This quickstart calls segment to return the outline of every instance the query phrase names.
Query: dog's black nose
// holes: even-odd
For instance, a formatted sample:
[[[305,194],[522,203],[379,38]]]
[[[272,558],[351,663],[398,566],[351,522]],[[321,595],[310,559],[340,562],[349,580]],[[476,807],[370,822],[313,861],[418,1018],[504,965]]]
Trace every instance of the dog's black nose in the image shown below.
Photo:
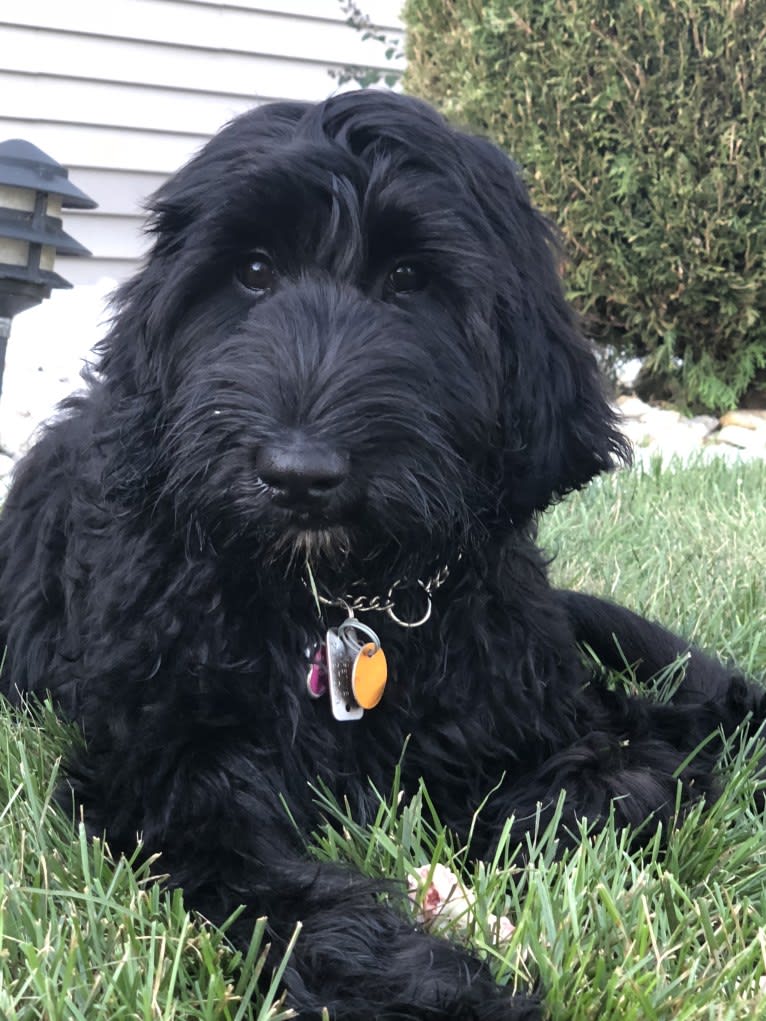
[[[349,474],[349,459],[347,455],[331,447],[305,442],[296,442],[289,445],[263,445],[256,454],[255,468],[260,480],[270,488],[276,501],[286,506],[316,506],[325,502],[342,484]]]

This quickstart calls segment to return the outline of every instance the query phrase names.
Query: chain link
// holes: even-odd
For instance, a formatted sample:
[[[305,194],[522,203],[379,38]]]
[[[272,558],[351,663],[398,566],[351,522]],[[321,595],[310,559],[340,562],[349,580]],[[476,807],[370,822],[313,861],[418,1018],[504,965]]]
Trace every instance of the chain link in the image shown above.
[[[450,572],[449,566],[445,564],[427,581],[417,580],[417,585],[422,589],[427,601],[427,607],[421,618],[410,621],[402,619],[396,612],[396,603],[393,592],[403,584],[402,579],[396,579],[390,587],[385,597],[377,596],[353,595],[349,594],[338,598],[329,598],[318,594],[319,602],[327,606],[339,607],[347,611],[351,617],[359,613],[378,612],[385,613],[398,625],[405,628],[416,628],[425,624],[430,618],[432,610],[432,594],[446,582]]]

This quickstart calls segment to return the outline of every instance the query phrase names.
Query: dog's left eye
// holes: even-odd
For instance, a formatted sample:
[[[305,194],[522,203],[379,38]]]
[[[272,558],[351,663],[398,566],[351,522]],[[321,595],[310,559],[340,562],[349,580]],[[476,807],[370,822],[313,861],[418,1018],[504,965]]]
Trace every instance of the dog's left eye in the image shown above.
[[[396,265],[389,274],[386,283],[386,290],[394,294],[406,294],[416,292],[424,289],[427,282],[426,272],[417,263],[403,262]]]
[[[238,270],[237,277],[246,288],[255,292],[264,293],[272,291],[276,285],[277,275],[271,260],[263,254],[258,254],[253,257]]]

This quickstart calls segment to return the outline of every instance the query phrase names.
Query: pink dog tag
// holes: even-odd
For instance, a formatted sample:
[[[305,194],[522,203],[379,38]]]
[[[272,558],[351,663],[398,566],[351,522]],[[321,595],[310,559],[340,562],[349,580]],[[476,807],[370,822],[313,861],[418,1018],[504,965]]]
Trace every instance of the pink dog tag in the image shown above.
[[[325,647],[322,643],[316,650],[307,673],[306,682],[309,695],[313,698],[319,698],[328,692],[328,677]]]

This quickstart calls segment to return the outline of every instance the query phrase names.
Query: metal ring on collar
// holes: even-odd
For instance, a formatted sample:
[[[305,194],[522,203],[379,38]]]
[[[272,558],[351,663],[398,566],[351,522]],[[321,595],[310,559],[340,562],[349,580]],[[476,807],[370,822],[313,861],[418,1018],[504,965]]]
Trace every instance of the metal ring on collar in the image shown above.
[[[398,581],[394,582],[387,594],[387,598],[391,605],[386,610],[387,615],[397,624],[402,627],[410,629],[419,627],[423,625],[430,619],[432,611],[432,602],[431,595],[426,584],[418,579],[418,584],[425,594],[427,601],[426,611],[421,618],[414,621],[406,621],[400,618],[395,612],[395,603],[393,597],[394,589],[401,583]]]
[[[340,638],[347,644],[355,646],[355,651],[359,651],[365,643],[358,641],[355,637],[351,637],[350,632],[359,632],[367,637],[375,646],[377,651],[380,647],[380,639],[376,633],[372,628],[353,617],[350,617],[339,625],[337,630]]]

